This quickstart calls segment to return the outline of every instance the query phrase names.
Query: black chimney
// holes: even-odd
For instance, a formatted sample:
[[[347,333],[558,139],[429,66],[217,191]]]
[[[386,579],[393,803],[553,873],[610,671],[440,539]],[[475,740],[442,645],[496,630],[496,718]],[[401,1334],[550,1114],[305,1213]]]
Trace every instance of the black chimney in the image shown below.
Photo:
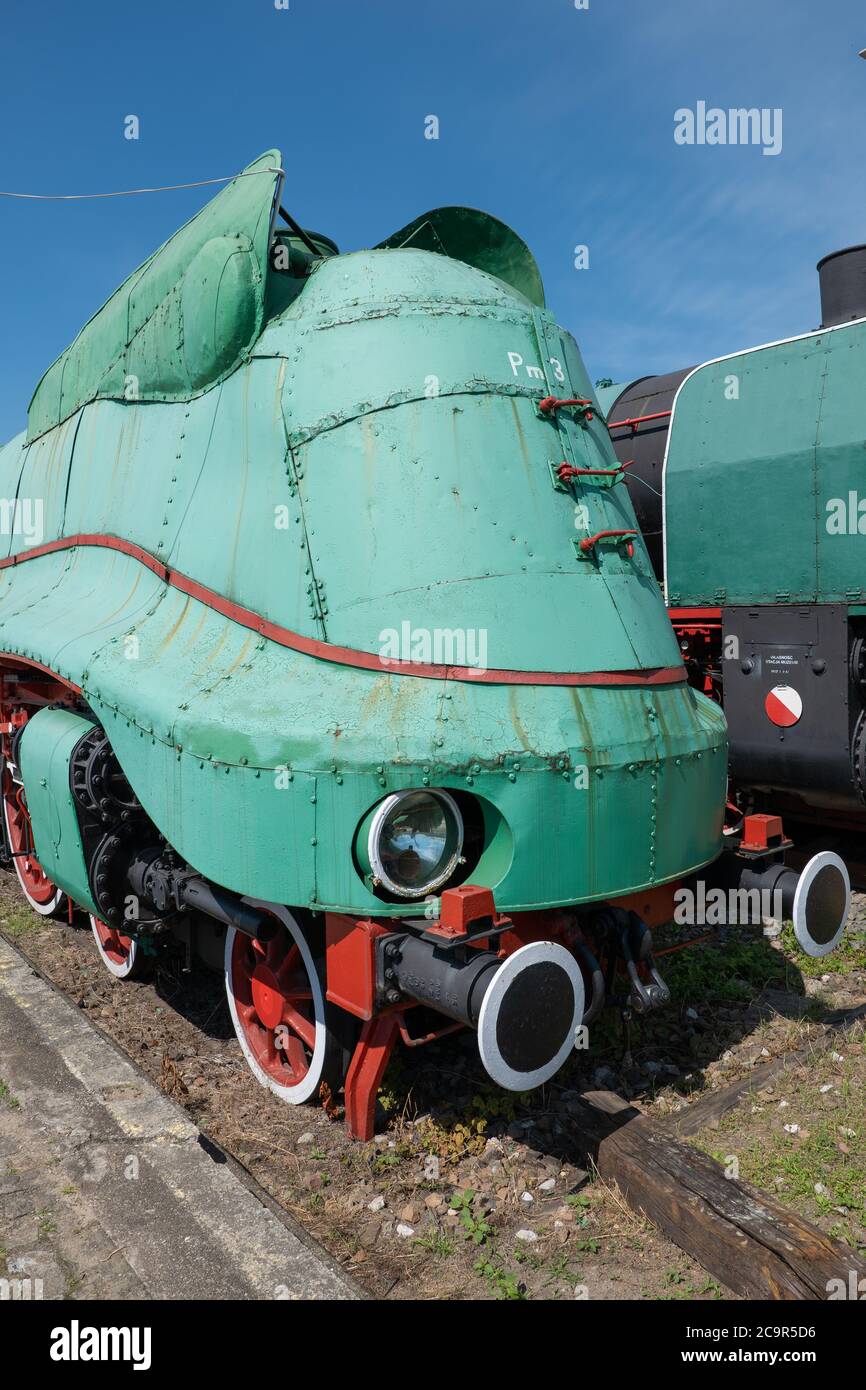
[[[858,245],[838,250],[823,257],[817,264],[819,279],[823,329],[866,316],[866,245]]]

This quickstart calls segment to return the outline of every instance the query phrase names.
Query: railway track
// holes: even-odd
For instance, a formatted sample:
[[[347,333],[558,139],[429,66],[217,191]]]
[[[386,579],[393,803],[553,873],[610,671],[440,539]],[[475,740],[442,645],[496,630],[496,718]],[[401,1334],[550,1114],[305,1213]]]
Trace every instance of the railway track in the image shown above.
[[[796,1300],[827,1300],[839,1285],[866,1278],[866,1261],[846,1243],[830,1236],[767,1193],[728,1175],[721,1164],[677,1137],[698,1132],[797,1061],[796,1053],[760,1068],[755,1074],[699,1101],[667,1122],[652,1121],[613,1092],[586,1092],[582,1099],[586,1111],[582,1122],[600,1175],[616,1184],[631,1206],[646,1216],[731,1291],[747,1299]],[[846,1023],[866,1016],[866,1008],[860,1007]],[[829,1033],[825,1044],[830,1047],[834,1034]]]
[[[856,1250],[823,1232],[766,1192],[726,1176],[722,1166],[684,1141],[746,1103],[771,1081],[834,1045],[866,1012],[866,1004],[828,1016],[826,1032],[804,1052],[794,1048],[727,1086],[711,1092],[666,1119],[650,1118],[613,1091],[586,1090],[572,1107],[571,1145],[594,1164],[603,1179],[618,1186],[629,1205],[733,1294],[748,1298],[810,1300],[828,1298],[833,1280],[866,1277],[866,1264]],[[209,1134],[215,1151],[238,1161],[237,1148]]]

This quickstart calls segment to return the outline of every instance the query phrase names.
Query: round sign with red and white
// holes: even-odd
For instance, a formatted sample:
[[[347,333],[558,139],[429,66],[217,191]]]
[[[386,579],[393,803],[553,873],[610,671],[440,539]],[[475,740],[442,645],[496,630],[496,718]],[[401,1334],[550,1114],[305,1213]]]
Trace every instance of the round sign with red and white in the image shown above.
[[[779,727],[789,727],[795,725],[802,716],[803,704],[800,694],[792,687],[785,685],[777,685],[767,695],[765,701],[765,710],[770,720]]]

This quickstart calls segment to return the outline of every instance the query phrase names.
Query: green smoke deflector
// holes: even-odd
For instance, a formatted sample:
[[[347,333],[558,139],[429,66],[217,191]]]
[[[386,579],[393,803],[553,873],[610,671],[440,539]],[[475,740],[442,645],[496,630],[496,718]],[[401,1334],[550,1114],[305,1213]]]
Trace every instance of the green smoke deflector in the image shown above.
[[[467,207],[447,206],[425,213],[379,244],[376,249],[411,248],[435,252],[461,261],[498,278],[539,308],[546,304],[540,271],[533,255],[523,240],[508,226],[492,215]]]

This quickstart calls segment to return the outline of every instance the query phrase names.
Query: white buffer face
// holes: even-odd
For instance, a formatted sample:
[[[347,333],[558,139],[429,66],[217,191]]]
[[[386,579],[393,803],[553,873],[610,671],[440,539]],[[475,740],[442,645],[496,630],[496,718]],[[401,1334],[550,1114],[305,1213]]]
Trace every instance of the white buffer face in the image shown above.
[[[561,945],[548,940],[526,944],[504,959],[485,994],[479,1015],[477,1035],[481,1060],[492,1079],[505,1089],[516,1091],[531,1090],[547,1081],[560,1069],[576,1042],[576,1031],[585,1013],[585,995],[582,974],[574,957]]]
[[[808,861],[799,879],[794,898],[792,915],[796,939],[803,950],[812,957],[819,958],[829,954],[838,944],[844,932],[851,901],[850,881],[846,865],[833,851],[821,851]]]

